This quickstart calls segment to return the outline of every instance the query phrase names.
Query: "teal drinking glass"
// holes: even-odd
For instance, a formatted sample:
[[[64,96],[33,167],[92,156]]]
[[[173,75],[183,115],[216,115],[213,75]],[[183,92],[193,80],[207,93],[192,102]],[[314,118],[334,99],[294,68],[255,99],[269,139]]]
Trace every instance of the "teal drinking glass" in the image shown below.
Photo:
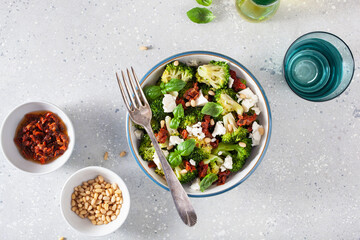
[[[311,32],[300,37],[290,46],[285,55],[283,65],[284,76],[289,86],[295,94],[303,98],[312,101],[318,102],[330,100],[338,96],[344,92],[351,82],[354,72],[354,61],[352,53],[346,43],[336,36],[330,33],[324,32]]]

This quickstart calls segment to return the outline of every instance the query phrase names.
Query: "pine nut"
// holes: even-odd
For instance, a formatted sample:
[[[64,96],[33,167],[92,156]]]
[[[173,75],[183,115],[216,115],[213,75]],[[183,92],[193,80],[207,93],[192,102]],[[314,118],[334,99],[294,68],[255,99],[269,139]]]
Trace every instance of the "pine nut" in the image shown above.
[[[103,199],[105,201],[109,201],[111,199],[107,196],[104,196]]]
[[[212,119],[211,118],[210,123],[211,126],[215,125],[215,123],[214,119]]]
[[[111,209],[113,210],[111,211],[115,211],[116,209],[116,204],[114,204]]]
[[[164,128],[165,124],[165,120],[161,120],[160,123],[161,128]]]
[[[210,96],[214,96],[215,94],[215,92],[211,90],[209,90],[208,93]]]
[[[246,143],[242,142],[239,142],[239,146],[245,148],[246,147]]]
[[[122,151],[120,154],[120,157],[122,157],[126,156],[126,151]]]
[[[101,187],[101,185],[95,185],[94,188],[96,189],[100,189]]]
[[[110,185],[109,183],[105,185],[106,190],[107,189],[111,187],[111,183]]]
[[[112,195],[111,202],[115,202],[116,199],[114,195],[113,197]]]
[[[173,65],[176,66],[180,65],[179,64],[179,61],[174,61]]]
[[[263,127],[259,127],[258,130],[259,134],[262,135],[264,134],[264,128]]]
[[[227,127],[229,132],[232,132],[233,128],[232,125],[228,124],[228,126]]]
[[[112,221],[111,220],[109,216],[106,216],[106,221],[108,222]]]
[[[169,147],[168,145],[167,150],[171,150],[174,146],[172,145],[170,146]]]
[[[196,104],[195,100],[192,99],[190,102],[191,106],[194,107],[196,106]]]
[[[238,96],[242,99],[245,99],[246,97],[246,95],[245,94],[241,94]]]
[[[101,193],[102,191],[102,189],[95,189],[94,191],[98,193]]]
[[[106,215],[112,215],[113,214],[113,210],[112,212],[111,210],[107,212]]]
[[[114,215],[113,216],[112,214],[111,219],[113,222],[116,218],[116,216]]]
[[[140,46],[139,49],[143,51],[148,50],[148,47],[144,46]]]
[[[104,178],[100,175],[98,177],[100,183],[103,183],[104,182]]]
[[[103,221],[99,221],[98,220],[97,225],[103,225]]]
[[[191,103],[190,102],[186,102],[185,105],[186,107],[190,107]]]
[[[76,197],[74,193],[72,195],[72,200],[76,199],[74,198]]]
[[[209,144],[211,141],[211,139],[210,138],[206,138],[204,139],[205,143]]]
[[[118,186],[115,182],[114,184],[113,182],[112,187],[114,190],[118,189]],[[116,191],[115,190],[115,192],[116,192]]]
[[[72,200],[71,203],[72,208],[74,205],[75,207],[75,203],[76,204],[74,200]]]

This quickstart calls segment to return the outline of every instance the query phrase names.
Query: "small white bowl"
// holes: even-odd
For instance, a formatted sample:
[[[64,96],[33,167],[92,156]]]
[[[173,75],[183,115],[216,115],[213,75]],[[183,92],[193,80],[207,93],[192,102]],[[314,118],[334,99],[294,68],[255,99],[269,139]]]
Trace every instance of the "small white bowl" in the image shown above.
[[[2,149],[6,159],[15,167],[22,171],[34,174],[42,174],[49,173],[56,170],[62,166],[70,157],[74,147],[75,141],[75,137],[74,128],[71,121],[67,115],[59,108],[51,103],[45,102],[29,102],[18,106],[12,111],[9,114],[5,119],[2,125],[1,132],[1,143]],[[69,142],[68,149],[64,153],[64,154],[49,163],[44,164],[36,163],[32,161],[26,160],[20,153],[14,142],[15,133],[19,123],[27,113],[33,112],[35,111],[50,111],[58,115],[63,121],[67,128],[67,133],[69,137]]]
[[[65,219],[72,228],[81,233],[90,236],[103,236],[111,233],[117,230],[125,221],[128,215],[130,208],[130,195],[125,183],[117,174],[110,170],[102,167],[90,166],[79,170],[69,177],[69,178],[64,185],[61,194],[60,203],[62,214]],[[96,178],[99,175],[103,176],[105,180],[110,183],[116,183],[122,192],[123,198],[123,204],[119,214],[117,218],[113,221],[105,225],[93,225],[89,219],[82,219],[71,210],[71,196],[76,186],[81,185],[85,181]]]

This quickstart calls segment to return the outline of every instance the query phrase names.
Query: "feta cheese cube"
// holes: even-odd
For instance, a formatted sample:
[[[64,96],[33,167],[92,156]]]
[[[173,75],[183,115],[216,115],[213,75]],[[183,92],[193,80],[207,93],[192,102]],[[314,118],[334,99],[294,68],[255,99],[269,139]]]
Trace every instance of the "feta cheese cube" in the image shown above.
[[[205,138],[205,134],[202,131],[201,122],[199,122],[191,126],[187,126],[186,129],[189,134],[189,136],[193,136],[199,138],[197,139],[201,139],[200,140]]]
[[[229,77],[228,87],[231,88],[232,88],[234,81],[235,80],[231,77]]]
[[[154,152],[153,159],[154,162],[159,170],[163,169],[162,168],[160,160],[156,152]],[[170,153],[166,150],[162,150],[165,157],[166,158],[169,154]]]
[[[216,122],[213,133],[212,134],[213,137],[216,137],[217,135],[221,136],[225,134],[226,132],[226,128],[224,126],[222,121],[217,121],[219,122]]]
[[[169,141],[169,146],[174,146],[183,142],[185,141],[178,136],[170,136]]]
[[[241,104],[244,109],[245,112],[247,112],[249,111],[251,107],[255,106],[258,101],[258,96],[253,93],[250,88],[246,88],[238,93],[238,97],[241,94],[245,95],[247,97],[241,101]]]
[[[176,104],[176,97],[171,95],[172,94],[164,94],[164,97],[162,101],[163,105],[164,112],[169,113],[169,112],[173,112],[174,108],[175,110]]]
[[[134,131],[134,136],[135,134],[136,139],[141,140],[143,136],[143,131],[138,129]]]
[[[254,121],[252,125],[252,132],[249,136],[252,140],[252,146],[256,146],[260,144],[261,136],[260,131],[259,133],[259,128],[262,127],[262,126],[258,124],[258,123]]]
[[[200,91],[198,98],[195,99],[195,106],[204,106],[207,102],[208,104],[208,101],[204,96],[201,90]]]
[[[189,162],[191,165],[196,166],[196,162],[192,159],[190,159]]]
[[[191,186],[189,187],[193,190],[196,191],[200,191],[200,184],[199,186],[200,182],[200,179],[198,178],[196,178],[193,182]]]

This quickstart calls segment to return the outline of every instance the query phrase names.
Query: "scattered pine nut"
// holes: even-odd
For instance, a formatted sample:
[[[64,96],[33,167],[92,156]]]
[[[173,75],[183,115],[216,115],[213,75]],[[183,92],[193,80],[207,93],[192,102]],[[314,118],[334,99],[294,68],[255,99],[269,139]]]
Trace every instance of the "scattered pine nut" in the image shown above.
[[[122,151],[120,154],[120,157],[124,157],[126,155],[126,151]]]
[[[59,240],[65,240],[65,238],[64,237],[60,237]]]
[[[262,135],[264,134],[264,128],[263,127],[259,127],[258,130],[259,134]]]
[[[246,143],[242,142],[239,142],[239,146],[245,148],[246,147]]]
[[[139,49],[143,51],[148,50],[148,47],[146,46],[140,46]]]
[[[206,97],[204,98],[208,100],[209,98],[209,96],[208,95],[203,96]]]
[[[211,96],[214,96],[215,94],[215,92],[211,90],[209,92],[208,90],[208,94]]]
[[[186,102],[185,105],[187,107],[189,107],[191,105],[190,102]]]
[[[107,160],[108,158],[108,152],[105,152],[104,156],[104,160]]]
[[[208,145],[211,141],[211,139],[209,138],[205,138],[204,140]]]
[[[179,64],[179,61],[174,61],[173,65],[176,66],[180,65]]]
[[[172,145],[170,146],[169,147],[168,145],[167,150],[171,150],[174,146]]]
[[[214,119],[212,119],[211,118],[210,123],[211,126],[215,125],[215,123]]]
[[[194,99],[193,98],[190,102],[190,105],[193,107],[197,106],[196,105],[196,103]]]
[[[163,128],[165,125],[165,120],[161,120],[160,123],[161,128]]]

